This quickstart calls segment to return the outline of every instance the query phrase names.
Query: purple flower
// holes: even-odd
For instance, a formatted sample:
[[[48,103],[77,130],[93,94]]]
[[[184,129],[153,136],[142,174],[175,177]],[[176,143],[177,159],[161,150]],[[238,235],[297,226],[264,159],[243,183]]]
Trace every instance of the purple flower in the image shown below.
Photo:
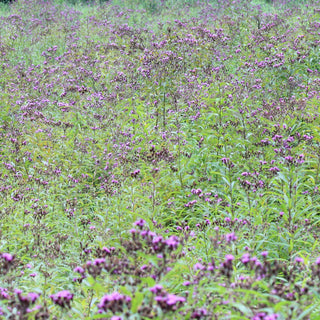
[[[156,286],[150,288],[149,290],[153,293],[157,294],[161,292],[163,290],[163,286],[158,284],[154,285]]]
[[[5,288],[0,287],[0,299],[9,299],[10,297],[8,293],[7,294],[7,289]]]
[[[94,260],[94,265],[98,266],[105,263],[105,259],[103,258],[99,258]]]
[[[179,238],[176,236],[170,236],[165,242],[168,248],[172,250],[178,249],[177,248],[179,244]]]
[[[117,292],[111,293],[113,294],[103,296],[99,304],[98,303],[99,313],[106,312],[109,310],[113,312],[114,313],[119,312],[123,312],[124,306],[130,307],[131,305],[131,297],[127,296],[124,295]]]
[[[39,298],[39,294],[31,292],[26,295],[27,296],[22,296],[21,292],[17,293],[20,303],[21,302],[33,303]]]
[[[63,308],[65,307],[70,308],[70,304],[73,299],[74,294],[67,290],[64,290],[57,293],[50,296],[50,297],[54,304],[56,304],[62,307]]]
[[[134,221],[134,226],[137,226],[142,228],[146,223],[146,221],[142,219],[137,220],[135,223]]]
[[[193,268],[195,271],[200,270],[204,270],[205,268],[202,264],[198,263],[196,263]]]
[[[208,313],[206,309],[205,308],[201,308],[199,309],[194,311],[191,316],[191,319],[202,319],[208,315]]]
[[[244,264],[246,264],[250,262],[250,254],[249,253],[245,253],[241,258],[241,262]]]
[[[226,241],[229,243],[233,241],[236,241],[237,239],[237,237],[234,232],[231,233],[226,235],[225,238],[226,236]]]
[[[148,265],[142,265],[140,268],[141,271],[143,271],[147,269],[148,267]]]
[[[174,305],[175,305],[180,302],[184,302],[187,300],[183,297],[180,297],[173,294],[168,294],[166,298],[166,303],[171,306]]]
[[[281,170],[277,167],[271,167],[269,170],[270,172],[275,173],[279,172]]]
[[[285,158],[285,162],[286,161],[289,163],[293,163],[294,158],[291,156],[286,156]]]
[[[81,273],[79,274],[84,274],[85,271],[82,267],[78,266],[75,268],[74,267],[74,272]]]
[[[230,160],[230,158],[227,158],[225,157],[221,159],[222,163],[228,167],[229,169],[234,167],[234,165]]]
[[[225,260],[228,262],[230,262],[234,260],[234,256],[230,254],[228,254],[225,256]]]
[[[3,259],[7,261],[7,262],[11,262],[14,258],[14,256],[8,253],[2,253],[2,255],[1,255]]]
[[[230,159],[228,158],[222,158],[221,160],[223,164],[225,164],[229,163]]]
[[[177,296],[173,294],[167,294],[164,296],[156,296],[155,299],[160,306],[163,311],[170,311],[177,310],[181,305],[181,304],[185,302],[187,300],[183,297]]]
[[[161,236],[155,236],[152,241],[153,244],[157,244],[162,243],[163,239],[163,237]]]

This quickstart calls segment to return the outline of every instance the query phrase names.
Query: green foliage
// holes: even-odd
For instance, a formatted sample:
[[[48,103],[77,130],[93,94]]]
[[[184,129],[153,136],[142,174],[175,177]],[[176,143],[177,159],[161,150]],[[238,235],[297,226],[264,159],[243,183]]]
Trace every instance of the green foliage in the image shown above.
[[[311,2],[262,1],[120,0],[93,2],[20,0],[10,4],[1,4],[0,35],[0,218],[1,222],[0,275],[0,311],[7,319],[102,319],[117,315],[127,319],[266,319],[277,314],[278,319],[317,319],[319,312],[319,239],[320,124],[319,119],[319,8]],[[103,298],[115,292],[128,298],[115,310],[102,304]],[[38,293],[39,310],[33,300],[18,294]],[[52,297],[59,291],[65,304],[61,305]],[[157,284],[163,287],[156,293],[152,292]],[[65,298],[66,291],[73,293],[72,298]],[[171,297],[176,303],[164,303]]]

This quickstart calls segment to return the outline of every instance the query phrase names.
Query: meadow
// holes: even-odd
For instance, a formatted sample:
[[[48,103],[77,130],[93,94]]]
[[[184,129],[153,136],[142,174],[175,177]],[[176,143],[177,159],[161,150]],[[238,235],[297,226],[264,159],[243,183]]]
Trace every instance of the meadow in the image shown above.
[[[196,319],[303,320],[320,319],[320,196],[319,192],[320,168],[320,1],[276,0],[272,1],[224,0],[201,1],[119,0],[91,3],[78,2],[19,0],[10,4],[0,4],[0,319],[77,319],[144,320]]]

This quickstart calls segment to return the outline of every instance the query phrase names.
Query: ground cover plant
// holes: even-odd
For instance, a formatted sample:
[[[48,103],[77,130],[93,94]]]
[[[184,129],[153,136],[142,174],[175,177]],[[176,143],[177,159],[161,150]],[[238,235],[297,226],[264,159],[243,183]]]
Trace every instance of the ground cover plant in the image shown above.
[[[83,4],[27,0],[20,0],[2,7],[0,22],[0,240],[0,319],[250,319],[255,320],[320,319],[319,179],[320,171],[320,123],[319,119],[320,71],[320,1],[220,1],[120,1]]]

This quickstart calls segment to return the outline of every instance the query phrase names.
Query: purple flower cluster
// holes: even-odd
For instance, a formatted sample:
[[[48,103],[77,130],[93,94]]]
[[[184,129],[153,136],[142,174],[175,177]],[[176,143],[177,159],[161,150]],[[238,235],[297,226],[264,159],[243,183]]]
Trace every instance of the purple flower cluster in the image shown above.
[[[164,312],[174,311],[181,307],[186,300],[184,297],[179,296],[172,294],[167,293],[160,284],[155,286],[149,289],[155,295],[154,299],[160,307]]]
[[[9,253],[1,253],[0,256],[0,273],[2,274],[6,274],[14,267],[15,261],[15,256]]]
[[[111,293],[113,294],[103,296],[99,304],[98,303],[99,313],[110,311],[113,313],[122,312],[127,308],[130,308],[131,304],[131,297],[127,296],[124,295],[117,292]]]
[[[64,290],[52,295],[49,296],[54,304],[58,305],[63,308],[70,308],[71,306],[71,301],[73,300],[74,294],[67,290]]]
[[[172,235],[166,239],[161,235],[159,235],[152,231],[144,225],[146,224],[144,220],[140,219],[135,222],[134,225],[140,228],[138,229],[131,229],[130,232],[132,235],[134,242],[138,243],[142,240],[146,246],[151,252],[158,253],[168,251],[170,252],[176,250],[180,244],[180,239],[176,236]]]

